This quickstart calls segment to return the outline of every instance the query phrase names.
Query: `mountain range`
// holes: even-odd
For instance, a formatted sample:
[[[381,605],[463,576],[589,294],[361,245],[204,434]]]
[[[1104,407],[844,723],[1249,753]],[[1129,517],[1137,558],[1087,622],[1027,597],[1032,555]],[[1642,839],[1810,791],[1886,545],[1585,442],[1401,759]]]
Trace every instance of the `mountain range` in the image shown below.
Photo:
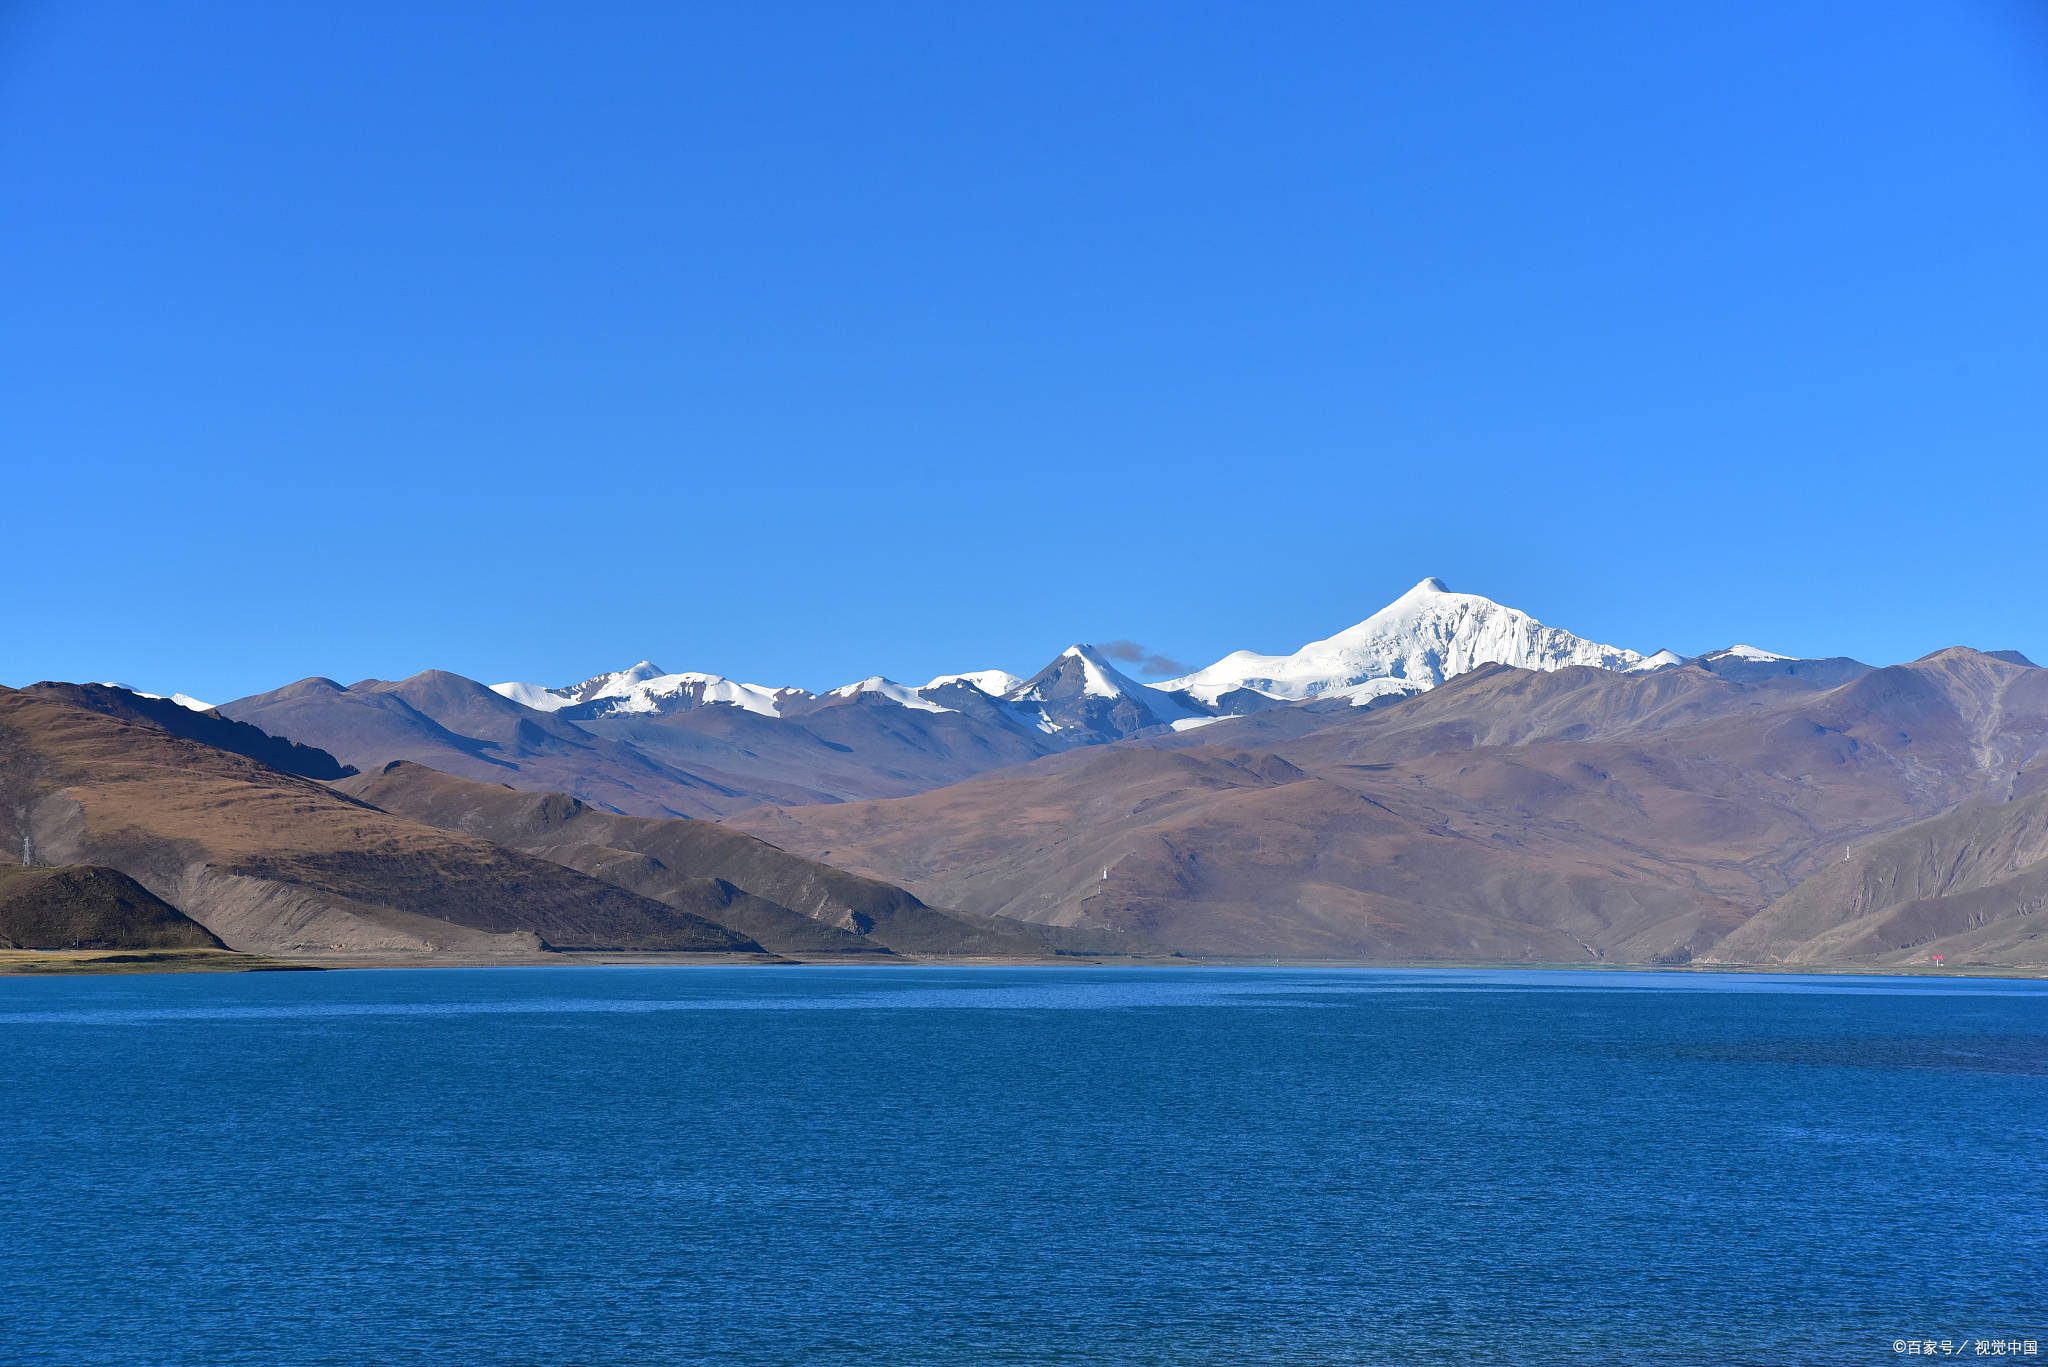
[[[1971,882],[1878,880],[1849,897],[1831,895],[1838,863],[1901,856],[1938,836],[1929,821],[1987,822],[2048,783],[2038,759],[2048,736],[2048,672],[1961,648],[1887,670],[1757,670],[1753,661],[1695,663],[1645,674],[1576,667],[1547,672],[1486,665],[1398,705],[1304,718],[1268,713],[1218,724],[1176,744],[1124,745],[1060,757],[907,799],[751,811],[731,822],[792,850],[900,882],[926,898],[993,915],[1128,930],[1197,954],[1769,963],[1910,962],[1929,953],[2040,956],[2045,947],[2021,895],[1984,923],[1902,911],[1904,904],[2026,875],[2036,846],[2019,839],[1978,851]]]
[[[349,685],[314,677],[225,704],[221,714],[321,749],[360,769],[402,757],[458,775],[530,789],[559,790],[622,814],[719,818],[762,804],[803,805],[911,795],[982,773],[1077,749],[1198,729],[1224,718],[1272,710],[1376,705],[1415,694],[1484,662],[1548,671],[1580,664],[1644,672],[1683,663],[1668,651],[1649,656],[1584,640],[1478,595],[1455,593],[1431,578],[1349,630],[1281,658],[1238,652],[1186,678],[1146,685],[1128,676],[1097,646],[1073,644],[1029,677],[996,670],[964,670],[914,687],[876,676],[824,692],[740,682],[703,672],[668,672],[649,661],[559,687],[512,681],[488,686],[440,671]],[[1743,660],[1775,665],[1785,658],[1736,646]]]
[[[809,955],[1135,953],[1570,962],[1913,965],[1933,955],[2003,966],[2048,960],[2035,916],[2048,892],[2038,755],[2048,733],[2048,674],[2014,653],[1955,649],[1881,670],[1850,659],[1800,660],[1744,645],[1692,657],[1599,644],[1429,578],[1356,625],[1283,656],[1240,651],[1179,678],[1140,684],[1098,647],[1074,644],[1031,675],[971,669],[912,686],[875,676],[821,694],[639,664],[567,685],[481,682],[432,669],[400,681],[307,679],[215,708],[96,685],[44,684],[0,697],[0,803],[14,802],[10,832],[70,862],[111,867],[232,946],[280,953],[638,947]]]

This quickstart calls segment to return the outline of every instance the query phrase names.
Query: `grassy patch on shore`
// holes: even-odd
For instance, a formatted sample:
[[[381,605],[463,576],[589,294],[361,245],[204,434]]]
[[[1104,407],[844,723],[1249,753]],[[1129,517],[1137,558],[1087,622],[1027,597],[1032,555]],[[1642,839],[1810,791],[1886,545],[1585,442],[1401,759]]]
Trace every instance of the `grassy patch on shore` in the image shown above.
[[[117,974],[189,972],[314,971],[320,966],[225,950],[199,949],[130,950],[59,950],[51,951],[0,949],[0,975]]]

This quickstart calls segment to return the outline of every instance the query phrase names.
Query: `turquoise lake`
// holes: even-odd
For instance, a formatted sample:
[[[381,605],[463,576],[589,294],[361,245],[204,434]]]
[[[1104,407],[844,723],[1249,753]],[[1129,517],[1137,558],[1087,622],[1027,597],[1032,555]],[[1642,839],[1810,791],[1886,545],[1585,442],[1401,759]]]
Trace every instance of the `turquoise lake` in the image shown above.
[[[1346,969],[629,967],[0,979],[0,1364],[827,1364],[1878,1363],[1922,1342],[2048,1344],[2048,984],[2025,981]]]

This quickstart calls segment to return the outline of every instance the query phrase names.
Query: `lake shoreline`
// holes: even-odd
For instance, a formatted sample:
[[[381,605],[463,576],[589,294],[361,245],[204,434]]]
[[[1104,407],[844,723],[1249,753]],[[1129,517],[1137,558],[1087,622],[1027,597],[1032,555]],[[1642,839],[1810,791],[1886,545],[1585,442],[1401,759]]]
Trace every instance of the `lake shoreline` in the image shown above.
[[[168,974],[333,971],[375,969],[583,967],[991,967],[1174,967],[1325,969],[1435,969],[1458,971],[1628,972],[1675,975],[1729,974],[2039,980],[2048,977],[2048,966],[1959,965],[1954,967],[1692,963],[1687,965],[1459,960],[1306,959],[1251,957],[1078,955],[1031,958],[887,955],[786,956],[758,954],[567,950],[505,955],[392,953],[287,957],[226,950],[0,950],[0,977],[121,976]]]

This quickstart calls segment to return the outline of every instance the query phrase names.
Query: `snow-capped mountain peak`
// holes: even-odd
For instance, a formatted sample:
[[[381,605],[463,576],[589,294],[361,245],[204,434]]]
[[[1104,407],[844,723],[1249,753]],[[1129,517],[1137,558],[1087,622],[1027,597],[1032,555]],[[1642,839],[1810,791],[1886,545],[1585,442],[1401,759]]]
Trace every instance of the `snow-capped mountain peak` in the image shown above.
[[[921,696],[919,691],[881,676],[872,676],[858,682],[830,690],[825,696],[833,698],[856,698],[862,695],[878,696],[905,707],[915,710],[937,713],[955,711]]]
[[[1121,673],[1096,647],[1077,644],[1066,649],[1042,670],[1009,692],[1006,699],[1035,718],[1036,728],[1049,734],[1128,735],[1147,727],[1161,725],[1207,713],[1184,700],[1138,682]]]
[[[1138,685],[1121,674],[1093,647],[1077,644],[1064,649],[1053,661],[1029,680],[1020,681],[1009,693],[1014,700],[1028,702],[1042,701],[1056,693],[1069,696],[1077,692],[1087,696],[1114,697],[1136,689]]]
[[[627,669],[601,674],[572,687],[568,690],[579,702],[602,698],[624,698],[630,696],[638,686],[670,675],[659,666],[648,660],[641,660]]]
[[[933,690],[959,683],[973,687],[993,698],[1001,698],[1021,686],[1025,680],[1004,670],[980,670],[934,677],[921,691]]]
[[[626,669],[598,674],[577,684],[554,688],[529,683],[511,682],[490,685],[492,691],[535,710],[553,712],[599,698],[624,698],[638,685],[663,676],[666,672],[649,660],[642,660]]]
[[[102,686],[121,689],[141,697],[156,700],[169,700],[189,710],[202,712],[214,710],[216,705],[179,692],[168,695],[157,694],[138,689],[126,684],[112,681],[105,681]]]
[[[780,716],[786,703],[813,697],[803,690],[747,684],[703,672],[668,673],[645,659],[627,669],[600,674],[575,685],[558,688],[515,682],[490,685],[493,692],[538,711],[558,712],[571,708],[594,708],[604,715],[661,714],[709,704],[729,704],[765,716]]]
[[[1764,650],[1750,645],[1737,644],[1724,649],[1713,652],[1701,658],[1712,660],[1730,658],[1753,663],[1772,663],[1790,661],[1792,657]]]
[[[1292,702],[1343,699],[1356,705],[1418,693],[1484,664],[1500,664],[1545,671],[1584,665],[1622,672],[1647,672],[1692,663],[1760,666],[1787,663],[1791,658],[1741,644],[1693,660],[1666,649],[1647,655],[1580,637],[1481,595],[1453,591],[1442,579],[1429,576],[1356,625],[1282,656],[1239,651],[1183,677],[1147,685],[1127,676],[1097,647],[1075,643],[1029,679],[995,669],[942,674],[918,688],[875,675],[820,696],[796,688],[770,688],[701,672],[669,673],[647,660],[558,689],[518,682],[492,685],[494,692],[530,708],[577,717],[663,715],[714,704],[731,705],[765,717],[796,718],[813,711],[823,700],[885,702],[927,713],[963,712],[983,721],[1003,718],[1071,744],[1126,737],[1163,726],[1185,729],[1217,718]]]
[[[1625,671],[1645,664],[1645,657],[1631,650],[1588,641],[1482,596],[1451,591],[1441,579],[1426,578],[1377,613],[1331,637],[1310,643],[1289,655],[1271,656],[1239,650],[1203,670],[1155,686],[1160,689],[1182,691],[1212,706],[1222,695],[1242,688],[1286,701],[1342,697],[1361,704],[1383,696],[1423,691],[1482,664],[1497,663],[1548,671],[1578,664]]]
[[[1074,661],[1077,668],[1081,692],[1086,696],[1106,698],[1125,696],[1142,696],[1135,691],[1142,686],[1117,670],[1101,653],[1091,646],[1076,644],[1061,652],[1059,661]],[[1048,685],[1034,681],[1034,688],[1019,695],[1026,700],[1037,701],[1043,698],[1042,689]],[[1039,680],[1047,679],[1047,673],[1042,670]]]
[[[565,696],[568,690],[555,690],[542,685],[523,682],[510,681],[489,685],[492,691],[514,702],[537,711],[552,712],[573,704],[573,700]]]

